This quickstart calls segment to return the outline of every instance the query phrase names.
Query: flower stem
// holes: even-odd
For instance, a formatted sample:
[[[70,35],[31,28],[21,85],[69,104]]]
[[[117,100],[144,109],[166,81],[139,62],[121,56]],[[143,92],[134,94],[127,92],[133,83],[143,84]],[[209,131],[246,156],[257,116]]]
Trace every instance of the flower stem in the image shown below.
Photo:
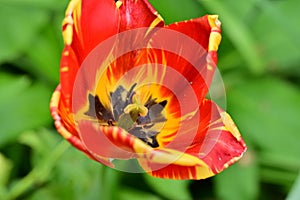
[[[7,199],[15,199],[19,197],[25,193],[36,184],[40,184],[46,181],[50,174],[52,169],[56,166],[57,161],[70,146],[70,144],[65,141],[62,141],[61,143],[57,145],[53,152],[40,163],[26,176],[15,184],[9,192],[8,191]]]

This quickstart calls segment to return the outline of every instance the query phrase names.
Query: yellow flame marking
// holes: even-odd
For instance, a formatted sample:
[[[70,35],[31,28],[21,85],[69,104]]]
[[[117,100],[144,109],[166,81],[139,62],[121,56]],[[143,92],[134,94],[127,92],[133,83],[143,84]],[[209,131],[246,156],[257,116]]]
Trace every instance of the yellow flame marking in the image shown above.
[[[70,68],[66,66],[61,68],[61,72],[67,72],[69,69]]]
[[[208,21],[211,27],[211,31],[212,31],[209,38],[209,44],[208,51],[217,51],[221,41],[222,35],[221,37],[220,30],[221,23],[218,19],[218,15],[209,15],[208,17]]]
[[[239,141],[241,139],[241,135],[238,129],[234,123],[232,119],[228,113],[224,112],[220,113],[220,114],[226,129]]]
[[[116,8],[118,8],[119,9],[123,3],[122,1],[117,1],[116,4]]]

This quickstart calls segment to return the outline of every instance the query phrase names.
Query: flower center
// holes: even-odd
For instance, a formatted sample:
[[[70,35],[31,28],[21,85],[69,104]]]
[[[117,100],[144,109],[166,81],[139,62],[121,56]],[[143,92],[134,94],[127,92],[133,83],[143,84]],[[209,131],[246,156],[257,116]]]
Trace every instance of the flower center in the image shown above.
[[[145,104],[143,103],[140,96],[134,90],[137,84],[133,84],[129,90],[127,90],[122,86],[117,87],[115,91],[110,93],[111,109],[105,108],[97,95],[95,96],[89,94],[89,110],[85,114],[90,117],[97,118],[100,125],[113,126],[119,126],[125,130],[129,133],[135,136],[146,143],[152,147],[158,147],[159,145],[156,138],[157,135],[161,130],[163,126],[167,119],[165,117],[164,109],[168,101],[165,100],[158,102],[156,98],[149,97]]]

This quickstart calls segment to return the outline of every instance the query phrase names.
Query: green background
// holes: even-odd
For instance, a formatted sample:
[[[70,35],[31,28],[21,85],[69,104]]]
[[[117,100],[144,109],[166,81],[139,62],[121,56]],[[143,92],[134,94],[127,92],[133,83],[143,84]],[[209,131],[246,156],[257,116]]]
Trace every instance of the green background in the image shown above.
[[[95,199],[108,200],[112,199],[129,200],[168,200],[213,199],[228,200],[279,199],[300,200],[300,180],[299,176],[300,162],[300,79],[300,1],[288,0],[251,0],[247,1],[225,0],[149,0],[165,19],[167,23],[198,17],[207,14],[218,14],[222,22],[223,38],[219,52],[219,68],[225,84],[227,99],[227,110],[231,115],[239,128],[249,148],[242,160],[215,177],[198,181],[177,181],[156,179],[143,174],[131,174],[119,172],[103,166],[91,160],[71,146],[59,136],[53,126],[48,107],[51,94],[59,81],[59,63],[63,44],[61,34],[61,23],[68,0],[0,0],[0,199],[27,199],[31,200],[72,199]]]

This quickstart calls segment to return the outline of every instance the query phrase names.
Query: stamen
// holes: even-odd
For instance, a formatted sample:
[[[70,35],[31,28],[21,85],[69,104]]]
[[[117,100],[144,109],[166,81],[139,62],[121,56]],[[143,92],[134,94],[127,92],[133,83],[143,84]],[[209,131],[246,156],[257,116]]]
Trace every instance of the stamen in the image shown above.
[[[132,98],[132,100],[133,104],[130,104],[125,107],[124,112],[125,113],[129,114],[130,113],[134,113],[138,115],[139,116],[145,117],[148,113],[148,108],[144,106],[144,105],[140,103],[140,99],[136,93]]]
[[[91,120],[95,119],[100,126],[118,126],[122,128],[138,138],[150,146],[154,148],[159,146],[156,136],[160,133],[162,126],[156,126],[159,122],[159,124],[163,123],[167,121],[164,114],[164,109],[168,102],[165,100],[159,102],[157,99],[150,96],[146,102],[141,101],[142,98],[134,90],[137,84],[135,82],[128,91],[122,86],[118,86],[115,91],[110,93],[111,104],[111,110],[106,108],[102,103],[98,95],[89,94],[88,97],[89,109],[84,113]]]

